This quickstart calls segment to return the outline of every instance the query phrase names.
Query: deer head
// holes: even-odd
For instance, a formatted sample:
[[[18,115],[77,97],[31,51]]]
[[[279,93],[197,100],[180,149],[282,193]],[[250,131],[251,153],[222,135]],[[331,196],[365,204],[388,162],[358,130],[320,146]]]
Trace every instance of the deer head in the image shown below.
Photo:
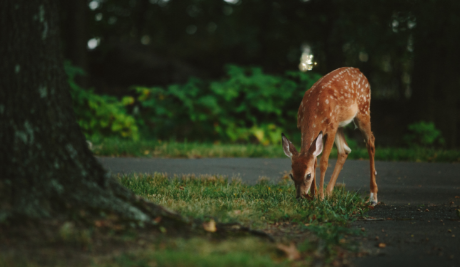
[[[296,190],[296,198],[303,198],[307,197],[308,190],[311,188],[312,183],[315,178],[315,165],[316,157],[322,152],[323,148],[323,135],[321,131],[319,134],[309,147],[307,151],[302,152],[298,153],[292,142],[288,140],[284,134],[282,134],[282,142],[284,153],[291,159],[292,165],[292,174],[290,174],[291,179],[294,181]]]

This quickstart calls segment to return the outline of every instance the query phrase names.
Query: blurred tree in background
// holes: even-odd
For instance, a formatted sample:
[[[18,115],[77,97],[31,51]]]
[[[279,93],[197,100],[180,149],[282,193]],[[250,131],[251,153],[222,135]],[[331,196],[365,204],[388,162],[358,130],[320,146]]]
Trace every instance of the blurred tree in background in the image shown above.
[[[116,0],[85,0],[69,2],[61,0],[61,12],[64,17],[61,24],[66,57],[75,65],[86,70],[89,75],[87,80],[76,80],[83,86],[93,86],[96,92],[121,97],[136,92],[128,90],[134,86],[173,88],[171,84],[185,84],[192,76],[204,81],[217,81],[226,75],[225,66],[232,63],[241,66],[258,66],[271,75],[282,75],[287,71],[296,71],[303,47],[310,46],[318,64],[313,70],[323,75],[339,67],[350,66],[359,68],[369,79],[372,86],[372,113],[373,129],[380,144],[400,144],[408,124],[422,120],[432,122],[439,128],[448,146],[455,147],[460,143],[459,129],[460,125],[460,81],[457,75],[457,64],[460,60],[458,49],[460,42],[460,19],[457,15],[460,10],[460,1],[377,0],[373,1],[339,0]],[[296,117],[285,117],[295,125]],[[293,105],[292,110],[298,109],[298,103]],[[298,88],[303,92],[309,88]]]

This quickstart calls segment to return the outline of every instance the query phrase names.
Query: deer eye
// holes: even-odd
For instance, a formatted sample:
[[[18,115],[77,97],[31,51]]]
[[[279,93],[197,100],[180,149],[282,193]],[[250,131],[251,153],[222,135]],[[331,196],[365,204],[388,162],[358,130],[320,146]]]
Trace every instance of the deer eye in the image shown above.
[[[294,178],[292,174],[289,174],[291,179],[294,180]]]
[[[311,173],[307,174],[306,178],[307,180],[311,179]]]

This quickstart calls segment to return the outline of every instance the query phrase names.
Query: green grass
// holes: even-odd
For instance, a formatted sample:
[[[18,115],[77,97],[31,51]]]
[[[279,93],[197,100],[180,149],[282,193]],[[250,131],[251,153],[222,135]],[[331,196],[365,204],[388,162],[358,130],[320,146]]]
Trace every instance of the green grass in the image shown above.
[[[92,265],[99,267],[115,267],[166,266],[202,266],[204,267],[227,266],[231,267],[236,266],[288,266],[287,262],[278,254],[274,245],[267,243],[255,238],[243,238],[236,240],[227,240],[219,242],[210,241],[200,238],[194,238],[190,239],[183,239],[165,240],[155,245],[151,245],[144,249],[123,254],[110,259],[96,260]]]
[[[318,199],[310,200],[299,200],[295,198],[294,186],[287,175],[276,185],[262,178],[256,185],[243,184],[239,179],[229,179],[217,176],[199,176],[189,175],[170,177],[164,174],[157,173],[153,174],[140,174],[122,175],[118,177],[121,183],[138,195],[142,196],[156,203],[177,211],[183,215],[208,221],[213,220],[224,223],[238,222],[253,229],[259,230],[274,235],[278,242],[294,242],[302,257],[298,263],[310,265],[315,257],[330,263],[338,258],[339,252],[351,245],[345,241],[344,236],[357,233],[346,227],[350,221],[365,214],[368,209],[368,204],[360,195],[347,191],[341,186],[336,187],[332,196],[322,201]],[[97,265],[101,266],[143,266],[154,261],[159,266],[283,266],[287,265],[286,257],[281,257],[280,251],[276,249],[276,245],[260,239],[233,239],[215,242],[198,238],[190,240],[174,240],[163,245],[160,251],[156,248],[122,255],[111,260],[109,265]]]
[[[254,144],[222,144],[186,142],[163,142],[148,140],[133,141],[121,139],[108,138],[97,141],[94,141],[92,148],[94,154],[100,156],[111,156],[150,157],[173,158],[209,158],[242,157],[280,158],[285,157],[281,145],[277,146],[271,145],[266,146]],[[383,161],[404,161],[427,162],[460,162],[460,151],[418,147],[410,148],[382,148],[377,146],[376,149],[375,159]],[[348,158],[351,159],[368,159],[368,153],[366,148],[352,146],[352,151]],[[331,154],[330,158],[337,158],[337,152],[334,148]]]
[[[279,184],[272,184],[263,179],[256,185],[248,185],[237,179],[229,180],[223,177],[213,176],[204,176],[196,177],[192,175],[186,175],[172,179],[163,174],[157,173],[153,174],[140,174],[124,175],[119,177],[121,183],[137,194],[146,198],[153,202],[177,211],[187,216],[192,216],[196,218],[205,219],[213,217],[222,222],[240,222],[258,227],[263,227],[268,223],[272,224],[286,221],[307,224],[318,222],[324,222],[347,223],[356,214],[361,214],[367,206],[364,200],[358,194],[350,192],[339,186],[334,190],[332,197],[327,198],[323,201],[316,199],[312,201],[306,200],[296,200],[295,195],[295,188],[286,174]]]

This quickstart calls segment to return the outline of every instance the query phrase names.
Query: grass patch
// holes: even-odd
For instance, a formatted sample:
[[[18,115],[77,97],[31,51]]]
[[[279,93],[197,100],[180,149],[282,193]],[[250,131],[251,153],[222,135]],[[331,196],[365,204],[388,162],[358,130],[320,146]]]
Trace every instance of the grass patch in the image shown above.
[[[122,184],[137,194],[146,198],[153,202],[177,211],[187,216],[204,219],[213,217],[224,223],[239,222],[260,228],[268,224],[283,222],[295,222],[303,224],[309,224],[317,222],[326,222],[347,223],[356,214],[361,214],[367,206],[364,200],[358,194],[347,191],[342,187],[336,187],[331,197],[321,201],[317,199],[312,201],[306,200],[296,200],[295,195],[295,189],[287,175],[277,184],[272,184],[263,179],[256,185],[248,185],[237,179],[228,180],[224,177],[214,176],[203,176],[185,175],[171,179],[165,174],[156,173],[152,174],[144,174],[121,175],[119,178]]]
[[[16,234],[7,227],[0,225],[0,266],[91,266],[95,267],[116,266],[283,266],[340,265],[347,264],[349,251],[358,248],[348,237],[357,233],[346,227],[348,223],[368,210],[367,201],[355,193],[348,192],[342,187],[336,187],[331,197],[323,201],[315,200],[295,200],[294,187],[286,175],[277,185],[262,179],[255,185],[244,184],[238,179],[229,179],[217,176],[193,176],[169,177],[163,174],[156,173],[152,175],[135,174],[118,176],[119,181],[138,195],[194,218],[217,222],[217,228],[221,227],[221,223],[240,223],[255,230],[262,231],[272,236],[275,242],[269,242],[268,239],[244,235],[224,235],[218,231],[209,231],[204,235],[191,235],[184,236],[164,228],[126,228],[120,233],[109,227],[104,227],[96,223],[90,226],[71,222],[60,222],[52,219],[47,226],[33,227],[34,223],[15,230]],[[12,235],[25,237],[22,242],[12,239]]]
[[[93,266],[102,267],[119,267],[158,266],[188,266],[201,266],[205,267],[226,266],[230,267],[237,266],[288,266],[287,263],[272,244],[268,244],[256,238],[244,238],[236,240],[226,240],[219,242],[206,240],[202,238],[193,238],[191,239],[184,239],[164,240],[156,245],[151,245],[146,248],[116,256],[109,259],[97,260],[93,263]]]
[[[293,243],[294,248],[299,254],[299,260],[295,263],[308,264],[318,260],[329,263],[344,261],[345,250],[356,248],[344,238],[357,233],[346,227],[350,221],[364,214],[368,209],[367,201],[356,193],[352,193],[339,186],[335,188],[332,196],[324,200],[296,200],[294,187],[287,175],[276,185],[262,179],[255,185],[244,184],[238,179],[229,179],[218,176],[199,176],[189,175],[170,177],[164,174],[156,173],[152,174],[135,174],[119,176],[121,183],[137,194],[159,204],[191,217],[207,221],[212,220],[222,223],[233,223],[237,222],[256,230],[263,231],[273,236],[280,243]],[[174,264],[165,266],[182,266],[176,259],[194,257],[187,266],[229,266],[237,264],[241,266],[283,266],[287,263],[284,257],[280,257],[280,251],[275,244],[264,241],[256,245],[250,245],[246,248],[244,242],[261,242],[259,239],[251,241],[224,241],[220,243],[209,241],[181,241],[180,246],[173,246],[161,257],[172,257]],[[134,258],[146,258],[158,259],[155,253],[140,254],[123,257]],[[200,245],[190,245],[194,242],[205,242]],[[220,248],[233,246],[235,248],[226,250]]]
[[[266,146],[254,144],[219,144],[207,143],[185,142],[164,142],[148,140],[133,141],[115,138],[97,140],[93,142],[92,149],[93,153],[98,156],[111,156],[118,157],[122,156],[135,157],[183,158],[214,158],[235,157],[280,158],[285,157],[281,146],[270,145]],[[460,162],[460,151],[418,147],[408,148],[382,148],[377,146],[376,149],[375,159],[383,161],[404,161],[427,162]],[[368,153],[366,148],[358,147],[356,148],[352,147],[352,153],[349,154],[348,159],[368,159]],[[337,158],[337,152],[334,146],[330,158]]]

